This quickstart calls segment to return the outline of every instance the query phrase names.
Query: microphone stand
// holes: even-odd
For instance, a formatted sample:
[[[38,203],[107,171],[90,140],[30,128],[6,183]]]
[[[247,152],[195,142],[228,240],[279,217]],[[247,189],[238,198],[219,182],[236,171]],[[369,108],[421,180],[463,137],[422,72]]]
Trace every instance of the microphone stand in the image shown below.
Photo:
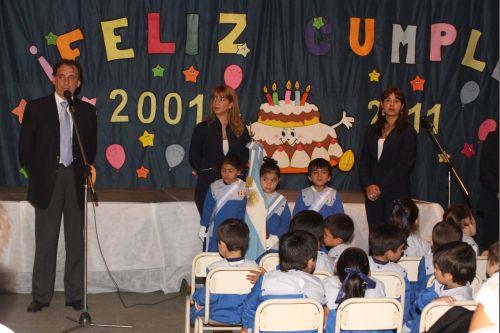
[[[434,132],[437,132],[433,124],[429,122],[425,117],[421,117],[421,124],[425,127],[431,138],[433,142],[437,148],[443,159],[448,168],[448,208],[451,204],[451,175],[455,179],[467,201],[469,208],[473,207],[472,206],[472,201],[470,193],[465,186],[462,180],[448,156],[439,141]]]
[[[98,207],[98,199],[91,176],[90,169],[78,126],[75,115],[74,96],[67,95],[65,90],[65,96],[67,99],[70,113],[83,160],[84,164],[84,175],[85,179],[84,190],[84,226],[83,230],[84,236],[84,300],[83,309],[78,320],[68,317],[65,318],[79,324],[63,331],[61,333],[69,332],[83,328],[92,327],[123,328],[132,328],[132,326],[127,325],[97,324],[93,323],[90,315],[88,311],[87,300],[87,254],[88,242],[87,213],[88,199],[87,195],[88,190],[88,186],[90,186],[92,200],[95,206]]]

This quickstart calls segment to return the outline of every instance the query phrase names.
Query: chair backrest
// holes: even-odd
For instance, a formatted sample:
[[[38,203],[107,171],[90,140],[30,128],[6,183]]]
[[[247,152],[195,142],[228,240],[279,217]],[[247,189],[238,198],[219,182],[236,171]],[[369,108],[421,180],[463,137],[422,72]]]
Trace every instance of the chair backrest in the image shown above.
[[[422,257],[401,257],[401,258],[398,262],[398,264],[402,266],[406,271],[407,273],[407,277],[410,282],[416,282],[418,279],[418,268],[420,261]]]
[[[405,282],[403,277],[399,273],[393,272],[372,272],[372,276],[380,281],[384,284],[386,297],[391,298],[399,298],[402,305],[404,306],[405,302]]]
[[[454,306],[459,306],[467,308],[469,310],[474,311],[476,308],[478,303],[475,301],[458,301],[453,304],[455,305],[450,305],[444,302],[439,301],[437,302],[432,302],[425,306],[422,312],[420,320],[419,332],[427,332],[437,320],[443,316],[446,312]]]
[[[210,305],[210,294],[237,294],[242,295],[250,293],[251,289],[253,288],[253,284],[247,279],[247,275],[252,271],[255,270],[255,267],[220,267],[209,272],[206,279],[205,302],[205,315],[204,322],[208,323],[209,319]]]
[[[218,261],[223,259],[218,253],[210,252],[203,252],[197,255],[196,255],[192,262],[191,281],[191,297],[195,290],[196,282],[196,278],[203,278],[207,276],[207,267],[211,264]]]
[[[477,256],[476,259],[476,275],[483,281],[485,281],[487,278],[486,272],[487,270],[487,256]]]
[[[327,278],[332,276],[328,271],[324,271],[320,270],[316,271],[316,269],[313,274],[315,276],[322,280],[326,279]]]
[[[403,308],[400,302],[391,298],[351,298],[342,302],[337,308],[335,332],[338,333],[342,330],[388,330],[393,329],[398,333],[402,333],[403,319]]]
[[[470,285],[471,285],[473,297],[475,297],[479,291],[483,283],[483,280],[477,275],[476,275]],[[426,287],[428,288],[434,283],[435,279],[435,275],[432,275],[429,279]]]
[[[261,258],[259,262],[259,266],[264,268],[267,272],[271,271],[275,271],[277,266],[279,265],[279,254],[277,253],[268,253]]]
[[[256,310],[254,326],[254,332],[267,331],[305,331],[313,330],[322,333],[324,324],[324,314],[322,305],[315,300],[308,298],[302,298],[298,299],[273,299],[267,300],[261,303]]]

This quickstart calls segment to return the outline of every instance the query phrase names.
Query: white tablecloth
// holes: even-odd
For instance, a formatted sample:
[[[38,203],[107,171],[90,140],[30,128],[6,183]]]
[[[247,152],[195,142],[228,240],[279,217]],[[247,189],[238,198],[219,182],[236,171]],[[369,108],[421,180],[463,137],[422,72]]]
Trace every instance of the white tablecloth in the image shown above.
[[[201,251],[201,243],[198,238],[199,218],[194,202],[128,203],[103,202],[96,208],[97,228],[102,251],[109,268],[121,289],[128,291],[145,292],[161,290],[167,293],[178,291],[182,280],[190,277],[192,258]],[[31,281],[35,247],[34,236],[34,209],[27,201],[0,201],[6,211],[11,225],[11,235],[6,248],[0,258],[0,288],[11,292],[22,293],[31,293]],[[107,273],[97,245],[96,231],[93,212],[89,205],[88,236],[88,289],[90,293],[115,291],[114,287]],[[368,250],[368,228],[364,206],[360,203],[345,203],[345,212],[351,216],[355,222],[354,245]],[[421,227],[420,232],[425,239],[430,239],[432,228],[441,218],[443,210],[439,204],[419,202]],[[56,290],[63,290],[63,279],[65,252],[64,247],[64,236],[61,228],[59,245],[55,286]]]

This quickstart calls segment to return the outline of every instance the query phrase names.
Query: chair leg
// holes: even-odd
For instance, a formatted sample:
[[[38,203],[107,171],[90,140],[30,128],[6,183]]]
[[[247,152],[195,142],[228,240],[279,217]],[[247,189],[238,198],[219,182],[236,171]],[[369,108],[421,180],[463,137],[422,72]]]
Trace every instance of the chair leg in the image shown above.
[[[190,333],[190,305],[191,307],[190,301],[190,297],[188,296],[186,296],[185,311],[185,333]]]

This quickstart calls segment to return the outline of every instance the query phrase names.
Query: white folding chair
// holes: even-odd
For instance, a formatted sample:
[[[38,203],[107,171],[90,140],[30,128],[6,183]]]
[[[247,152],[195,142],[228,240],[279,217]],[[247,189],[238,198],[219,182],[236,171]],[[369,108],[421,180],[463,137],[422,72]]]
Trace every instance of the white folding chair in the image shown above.
[[[446,312],[454,306],[459,306],[467,308],[469,310],[474,311],[476,308],[478,303],[475,301],[458,301],[453,304],[455,305],[450,305],[444,302],[438,301],[440,302],[432,302],[425,306],[422,312],[420,320],[419,332],[427,332],[437,320],[443,316]]]
[[[351,298],[342,302],[337,308],[335,333],[339,333],[343,330],[396,330],[397,333],[401,333],[403,324],[403,308],[400,302],[391,298]]]
[[[317,277],[321,280],[323,280],[327,278],[332,276],[328,271],[324,271],[320,270],[316,271],[316,269],[313,274],[313,275]]]
[[[482,281],[485,281],[487,278],[486,272],[487,270],[487,256],[477,256],[476,259],[476,275],[479,276]]]
[[[322,333],[324,324],[324,313],[322,305],[315,300],[308,298],[302,298],[298,299],[272,299],[262,302],[256,310],[253,333],[257,333],[261,331],[276,331],[280,332],[293,331],[300,331],[313,330]]]
[[[420,261],[422,257],[401,257],[401,259],[397,262],[406,270],[407,274],[407,277],[410,282],[414,282],[418,281],[418,268]]]
[[[185,309],[185,333],[190,333],[190,308],[193,303],[192,298],[195,291],[196,281],[197,278],[205,278],[207,275],[207,267],[211,264],[218,261],[223,259],[218,253],[210,252],[204,252],[199,254],[193,259],[192,264],[190,290],[190,294],[186,296]]]
[[[470,285],[471,285],[472,290],[473,294],[473,297],[475,297],[479,291],[483,283],[482,279],[477,275],[476,275]],[[429,288],[435,281],[435,275],[432,275],[429,279],[426,287]]]
[[[259,262],[259,266],[264,268],[267,272],[271,271],[275,271],[277,266],[279,265],[279,254],[277,253],[268,253],[261,258]]]
[[[380,281],[384,284],[386,297],[391,298],[399,299],[400,302],[404,309],[405,301],[405,282],[403,277],[399,273],[393,272],[372,272],[372,276]]]
[[[197,317],[195,321],[195,328],[194,332],[201,333],[204,331],[232,331],[241,329],[241,325],[228,325],[210,320],[210,298],[211,294],[248,294],[254,285],[247,279],[247,275],[256,268],[252,267],[220,267],[209,272],[206,279],[205,293],[205,313],[204,317]]]

